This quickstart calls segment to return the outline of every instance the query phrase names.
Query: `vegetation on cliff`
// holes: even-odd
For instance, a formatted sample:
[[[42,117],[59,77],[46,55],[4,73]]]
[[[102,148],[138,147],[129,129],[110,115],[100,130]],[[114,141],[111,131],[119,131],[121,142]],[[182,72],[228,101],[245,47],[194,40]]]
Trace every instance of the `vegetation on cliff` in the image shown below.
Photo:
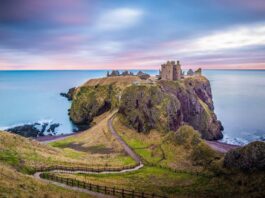
[[[75,95],[74,94],[72,105],[70,111],[70,117],[72,121],[80,126],[84,125],[85,127],[91,123],[94,117],[98,116],[113,108],[118,105],[117,104],[118,99],[117,96],[117,92],[116,88],[112,85],[108,85],[104,85],[88,86],[81,87],[77,89]]]
[[[199,131],[204,139],[213,140],[222,138],[222,132],[223,128],[221,124],[217,119],[213,111],[214,110],[210,84],[208,80],[202,76],[194,76],[178,81],[152,81],[150,84],[136,77],[130,78],[126,81],[123,77],[113,77],[91,80],[76,90],[73,99],[70,116],[74,123],[79,124],[88,124],[92,121],[93,117],[102,113],[112,108],[118,108],[123,117],[124,123],[140,132],[147,132],[153,129],[166,132],[175,131],[184,124],[187,124]]]

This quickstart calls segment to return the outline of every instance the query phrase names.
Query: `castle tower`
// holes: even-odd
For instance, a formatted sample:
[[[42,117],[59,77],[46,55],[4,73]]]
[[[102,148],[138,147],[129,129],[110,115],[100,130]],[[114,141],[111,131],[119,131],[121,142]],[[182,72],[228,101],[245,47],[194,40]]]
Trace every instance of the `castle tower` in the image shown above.
[[[161,67],[161,79],[164,80],[180,80],[181,78],[181,66],[179,61],[178,60],[176,64],[175,61],[167,61],[167,63],[166,64],[162,64]]]

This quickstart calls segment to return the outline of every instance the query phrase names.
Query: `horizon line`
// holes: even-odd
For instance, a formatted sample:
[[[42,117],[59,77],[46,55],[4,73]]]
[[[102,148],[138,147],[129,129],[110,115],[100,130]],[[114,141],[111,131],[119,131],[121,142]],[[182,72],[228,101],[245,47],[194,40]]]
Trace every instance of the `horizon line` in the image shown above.
[[[2,71],[104,71],[111,70],[109,71],[116,70],[120,70],[124,71],[129,70],[127,71],[134,70],[139,70],[146,71],[155,70],[159,71],[161,69],[140,69],[134,68],[136,69],[131,68],[133,69],[13,69],[15,70],[9,69],[0,69],[0,73]],[[202,68],[202,70],[233,70],[244,71],[242,70],[250,71],[252,70],[257,71],[261,71],[265,70],[265,67],[264,69],[260,68],[243,68],[245,69],[237,68],[217,68],[213,69],[207,68]],[[181,69],[184,70],[188,70],[189,68],[185,69]]]

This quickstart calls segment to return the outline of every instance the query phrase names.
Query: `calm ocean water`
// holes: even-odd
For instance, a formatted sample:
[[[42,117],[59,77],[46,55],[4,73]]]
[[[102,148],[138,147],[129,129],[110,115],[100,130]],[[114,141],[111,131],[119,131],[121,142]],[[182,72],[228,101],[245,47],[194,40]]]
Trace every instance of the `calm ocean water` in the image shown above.
[[[70,105],[66,98],[60,96],[59,92],[66,92],[69,88],[80,85],[90,78],[95,78],[105,76],[106,71],[101,70],[97,71],[0,71],[0,128],[3,129],[10,127],[27,123],[42,122],[48,122],[60,123],[60,127],[56,128],[58,134],[72,133],[74,127],[69,120],[67,113],[67,109],[69,109]],[[217,116],[222,122],[225,128],[223,141],[236,144],[243,144],[255,140],[265,140],[265,71],[204,70],[204,75],[207,76],[211,83],[214,100],[215,110]],[[152,75],[159,73],[158,71],[146,71]]]

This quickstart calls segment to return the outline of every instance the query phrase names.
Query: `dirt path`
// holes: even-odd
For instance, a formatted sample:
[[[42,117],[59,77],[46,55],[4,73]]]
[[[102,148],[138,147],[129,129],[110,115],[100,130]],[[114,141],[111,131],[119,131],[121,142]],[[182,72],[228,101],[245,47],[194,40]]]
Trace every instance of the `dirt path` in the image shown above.
[[[65,188],[69,190],[72,190],[81,192],[91,195],[92,197],[101,198],[114,198],[114,196],[107,195],[100,193],[96,192],[81,188],[75,187],[70,186],[65,184],[53,181],[44,179],[43,180],[40,176],[41,173],[39,172],[34,174],[34,177],[48,184],[51,184]]]
[[[58,173],[62,173],[75,174],[79,173],[96,174],[104,174],[123,173],[130,172],[138,170],[144,166],[142,162],[140,157],[130,148],[118,134],[115,130],[112,124],[113,120],[115,116],[115,112],[114,114],[108,121],[108,127],[110,131],[112,134],[123,147],[126,153],[130,156],[136,161],[138,165],[136,167],[129,169],[124,169],[120,171],[104,171],[100,172],[82,171],[76,171],[56,170],[49,171],[47,172]],[[70,190],[75,190],[77,191],[86,193],[94,197],[98,197],[107,198],[114,197],[112,196],[106,195],[102,193],[99,193],[81,188],[68,186],[68,185],[53,181],[41,178],[40,176],[42,172],[35,172],[34,177],[42,181],[56,185]],[[69,136],[64,136],[57,139],[42,141],[46,143],[49,142],[63,139],[72,135],[67,135]]]
[[[112,124],[113,120],[115,116],[115,113],[108,121],[108,126],[112,134],[123,147],[127,154],[133,158],[137,163],[142,164],[141,158],[130,148],[127,144],[118,134],[115,130]]]

